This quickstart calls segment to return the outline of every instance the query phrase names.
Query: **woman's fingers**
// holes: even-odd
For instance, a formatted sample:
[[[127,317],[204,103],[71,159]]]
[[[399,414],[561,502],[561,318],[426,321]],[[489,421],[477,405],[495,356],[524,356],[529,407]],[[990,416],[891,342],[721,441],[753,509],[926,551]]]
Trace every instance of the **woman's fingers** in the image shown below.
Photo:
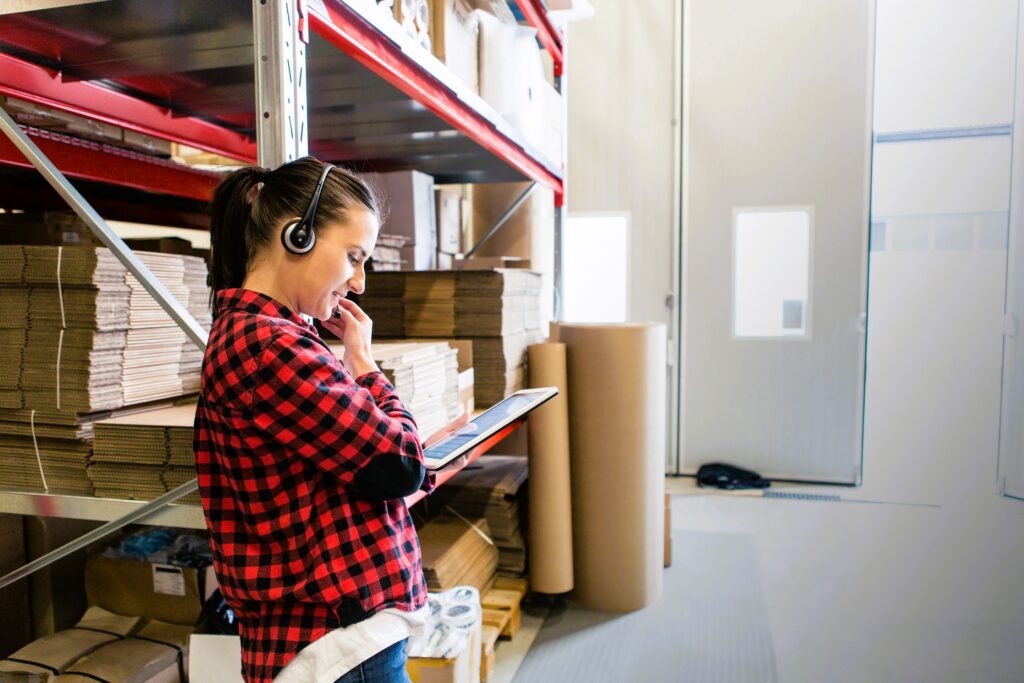
[[[424,449],[436,443],[445,438],[465,425],[469,422],[469,414],[463,410],[461,416],[444,428],[429,437],[423,445]]]
[[[367,314],[354,302],[348,299],[340,299],[339,303],[342,309],[350,313],[356,320],[361,321],[368,319]]]

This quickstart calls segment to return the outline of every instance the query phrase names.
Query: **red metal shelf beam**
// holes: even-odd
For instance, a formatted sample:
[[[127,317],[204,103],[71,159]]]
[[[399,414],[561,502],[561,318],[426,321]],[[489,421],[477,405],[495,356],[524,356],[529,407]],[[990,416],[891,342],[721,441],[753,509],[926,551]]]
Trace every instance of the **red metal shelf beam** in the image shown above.
[[[26,132],[45,155],[65,174],[71,177],[100,182],[156,193],[208,202],[221,176],[210,172],[197,170],[120,148],[39,129],[27,128]],[[0,136],[0,165],[34,168],[6,136]]]
[[[527,177],[551,188],[559,202],[563,189],[562,181],[515,143],[497,131],[485,117],[466,105],[450,90],[407,57],[398,46],[366,21],[354,10],[335,0],[325,0],[326,17],[316,12],[310,12],[310,25],[316,33],[428,109]]]
[[[176,115],[166,109],[125,94],[86,81],[64,81],[59,73],[0,52],[0,94],[6,95],[142,133],[184,144],[248,163],[256,163],[256,143],[245,136],[212,123],[193,118]]]
[[[508,436],[525,422],[525,417],[512,423],[482,443],[461,459],[462,463],[452,465],[436,474],[436,487],[440,487],[474,461]],[[410,507],[429,495],[421,490],[405,498],[406,505]]]
[[[537,29],[538,33],[537,38],[549,53],[553,59],[555,75],[562,75],[564,57],[561,37],[550,21],[546,10],[542,5],[541,0],[516,0],[516,4],[530,25]]]

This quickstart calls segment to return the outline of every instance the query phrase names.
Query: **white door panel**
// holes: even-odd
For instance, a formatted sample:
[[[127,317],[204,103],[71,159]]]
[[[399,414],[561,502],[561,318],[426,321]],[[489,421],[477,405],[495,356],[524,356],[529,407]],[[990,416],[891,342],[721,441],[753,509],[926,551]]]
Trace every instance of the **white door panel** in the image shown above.
[[[1024,15],[1021,15],[1018,27],[1017,81],[1013,142],[1013,179],[1010,203],[1010,228],[1006,312],[1004,320],[1004,362],[1002,382],[1002,406],[999,453],[999,487],[1005,495],[1024,499]]]
[[[872,3],[849,0],[809,5],[796,0],[686,0],[684,79],[683,261],[681,450],[683,471],[692,472],[701,464],[722,459],[779,478],[855,483],[859,476],[864,347],[860,324],[866,301]],[[802,287],[767,297],[775,320],[791,325],[808,323],[807,333],[766,338],[734,336],[734,213],[752,208],[784,210],[804,206],[811,216],[808,300],[800,304]],[[740,261],[769,274],[773,264],[750,265],[745,256]]]

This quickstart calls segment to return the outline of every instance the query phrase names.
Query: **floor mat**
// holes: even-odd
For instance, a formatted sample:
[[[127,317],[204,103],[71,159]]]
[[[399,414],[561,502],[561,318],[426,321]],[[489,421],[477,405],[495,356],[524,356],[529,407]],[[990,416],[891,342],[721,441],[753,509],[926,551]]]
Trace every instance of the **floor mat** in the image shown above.
[[[665,571],[664,596],[655,604],[638,612],[624,615],[596,612],[571,605],[551,611],[515,678],[516,683],[557,683],[623,681],[710,683],[766,683],[778,680],[772,642],[762,590],[754,536],[695,532],[677,530],[672,532],[673,566]]]

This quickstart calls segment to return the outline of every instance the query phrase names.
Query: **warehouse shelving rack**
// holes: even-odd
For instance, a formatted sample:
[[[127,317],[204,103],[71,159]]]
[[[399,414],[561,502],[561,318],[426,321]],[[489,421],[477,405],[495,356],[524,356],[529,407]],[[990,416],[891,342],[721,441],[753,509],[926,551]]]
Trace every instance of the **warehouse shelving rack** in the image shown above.
[[[375,171],[418,169],[443,182],[497,182],[529,180],[551,188],[555,197],[555,288],[560,287],[560,242],[564,216],[565,173],[544,157],[442,63],[382,15],[372,0],[181,0],[158,3],[136,0],[65,5],[57,0],[50,9],[0,16],[0,95],[250,163],[273,167],[311,152],[324,159]],[[15,208],[26,198],[37,209],[48,191],[22,170],[33,165],[202,348],[206,335],[89,204],[124,212],[152,206],[170,221],[190,227],[215,186],[219,175],[105,144],[29,126],[20,127],[0,109],[6,139],[0,137],[0,181],[0,204]],[[1,588],[132,522],[206,528],[200,508],[173,502],[196,488],[194,481],[148,503],[22,491],[0,491],[0,512],[104,521],[109,523],[1,578]],[[540,0],[515,0],[522,14],[538,31],[538,41],[551,53],[557,89],[564,94],[564,38],[554,29]],[[463,467],[520,427],[520,420],[488,440],[465,459]],[[65,175],[82,182],[83,195],[70,185]],[[441,485],[458,471],[453,468],[438,475]],[[406,499],[411,505],[423,498],[422,492]]]

